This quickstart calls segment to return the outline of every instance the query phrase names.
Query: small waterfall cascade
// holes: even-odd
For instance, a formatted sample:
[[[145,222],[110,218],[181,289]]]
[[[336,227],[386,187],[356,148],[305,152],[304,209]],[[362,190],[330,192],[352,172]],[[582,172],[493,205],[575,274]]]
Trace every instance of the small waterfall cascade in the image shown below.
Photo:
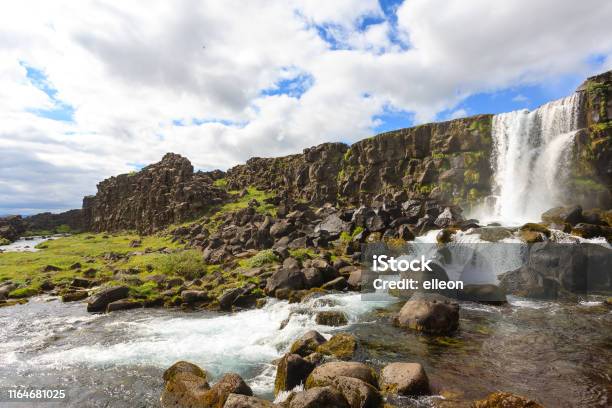
[[[494,115],[492,126],[493,152],[492,157],[493,175],[493,197],[489,197],[489,218],[511,224],[522,222],[539,220],[541,213],[552,207],[564,204],[566,183],[570,168],[575,135],[579,125],[580,93],[575,93],[568,97],[548,103],[533,111],[523,110]]]

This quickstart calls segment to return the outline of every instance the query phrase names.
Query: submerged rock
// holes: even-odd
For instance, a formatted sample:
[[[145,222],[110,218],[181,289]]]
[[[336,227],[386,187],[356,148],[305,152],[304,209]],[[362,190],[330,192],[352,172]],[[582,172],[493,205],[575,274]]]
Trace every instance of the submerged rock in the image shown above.
[[[405,363],[397,362],[386,365],[381,372],[381,390],[386,393],[410,396],[426,395],[430,393],[429,381],[425,372],[421,364],[417,363]]]
[[[534,401],[521,396],[516,395],[506,392],[496,392],[491,394],[484,399],[475,401],[473,405],[474,408],[544,408],[542,405]]]
[[[466,285],[463,290],[457,291],[458,297],[461,300],[490,304],[503,304],[507,303],[506,295],[503,289],[496,285],[490,284],[472,284],[470,285]]]
[[[407,301],[394,319],[394,324],[400,327],[407,328],[431,334],[444,334],[453,332],[458,328],[459,320],[459,305],[447,298],[438,294],[422,293],[416,293]]]

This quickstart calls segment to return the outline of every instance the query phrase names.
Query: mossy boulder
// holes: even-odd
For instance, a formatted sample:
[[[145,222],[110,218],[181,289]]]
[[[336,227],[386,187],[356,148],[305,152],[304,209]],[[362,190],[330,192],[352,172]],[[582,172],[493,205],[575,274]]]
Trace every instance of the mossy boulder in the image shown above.
[[[506,392],[495,392],[483,399],[473,402],[473,408],[544,408],[541,404],[527,398]]]
[[[300,355],[288,353],[282,357],[278,363],[277,367],[274,390],[275,395],[282,391],[288,391],[305,382],[307,378],[314,369],[315,365],[309,361],[304,359]]]
[[[334,335],[331,339],[317,347],[316,351],[321,354],[335,357],[341,360],[350,360],[356,355],[359,345],[357,338],[353,335],[348,333],[339,333]]]
[[[321,325],[332,326],[342,326],[348,324],[348,319],[345,313],[340,311],[321,311],[317,313],[315,320],[317,324]]]
[[[364,363],[356,362],[342,362],[328,362],[316,367],[308,377],[305,385],[307,389],[315,387],[329,386],[333,386],[335,380],[340,377],[348,377],[358,379],[378,389],[378,377],[374,369]]]
[[[317,351],[318,347],[322,344],[326,342],[326,339],[318,332],[314,330],[310,330],[304,334],[297,340],[294,342],[290,348],[290,352],[305,357]]]
[[[380,383],[381,389],[384,393],[411,396],[426,395],[430,393],[429,381],[424,369],[420,363],[407,363],[397,362],[386,365],[381,372]]]

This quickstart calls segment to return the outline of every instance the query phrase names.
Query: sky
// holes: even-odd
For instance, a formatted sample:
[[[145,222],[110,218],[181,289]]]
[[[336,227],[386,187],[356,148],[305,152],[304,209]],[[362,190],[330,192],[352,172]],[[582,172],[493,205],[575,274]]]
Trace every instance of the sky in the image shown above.
[[[351,143],[380,132],[471,115],[533,108],[571,93],[587,76],[612,69],[612,2],[608,0],[559,1],[555,0],[417,0],[377,1],[373,0],[199,1],[22,0],[0,4],[0,214],[25,214],[81,208],[82,196],[96,193],[96,183],[109,176],[137,170],[172,151],[188,157],[198,170],[226,169],[253,156],[267,157],[297,153],[304,148],[331,141]]]

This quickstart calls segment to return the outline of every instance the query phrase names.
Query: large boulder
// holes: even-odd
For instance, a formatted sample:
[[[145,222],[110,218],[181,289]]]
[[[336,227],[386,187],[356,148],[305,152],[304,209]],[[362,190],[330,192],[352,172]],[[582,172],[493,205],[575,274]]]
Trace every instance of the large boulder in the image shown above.
[[[506,272],[500,275],[500,287],[508,293],[528,297],[552,299],[569,295],[584,294],[591,292],[610,292],[612,288],[612,249],[599,245],[587,243],[573,244],[562,244],[550,242],[532,244],[528,249],[527,259],[523,266],[513,271]]]
[[[326,387],[315,387],[305,391],[300,392],[294,395],[289,404],[289,408],[350,408],[342,393],[333,387],[328,386]]]
[[[306,388],[320,387],[322,386],[333,385],[334,380],[341,376],[359,379],[377,388],[378,386],[378,381],[377,376],[374,370],[366,364],[358,362],[350,362],[342,361],[340,362],[331,362],[325,363],[315,368],[309,376],[306,382]]]
[[[430,334],[446,334],[451,333],[458,328],[459,320],[459,305],[447,298],[438,294],[426,293],[416,293],[406,302],[394,319],[394,324],[400,327],[408,328]]]
[[[210,408],[222,408],[226,402],[230,394],[239,394],[248,396],[252,396],[252,391],[239,375],[234,373],[226,374],[212,387],[208,384],[206,375],[204,371],[195,365],[187,362],[182,361],[176,363],[164,372],[163,377],[165,383],[163,392],[160,400],[162,408],[185,408],[189,407]]]
[[[332,356],[341,360],[349,360],[355,357],[358,351],[359,343],[357,339],[354,335],[347,333],[337,333],[328,340],[317,347],[316,351],[324,355]]]
[[[383,400],[381,394],[374,386],[360,379],[343,376],[339,376],[332,381],[333,387],[340,391],[347,401],[351,408],[377,408],[382,407]]]
[[[397,362],[386,365],[381,372],[380,382],[381,390],[386,393],[403,395],[407,396],[426,395],[430,393],[429,381],[425,372],[421,364],[417,363],[407,363]]]
[[[299,355],[289,353],[281,358],[277,366],[274,391],[275,395],[282,391],[288,391],[301,384],[304,384],[307,378],[316,366],[314,364],[306,360]]]
[[[341,219],[337,214],[331,214],[315,227],[315,233],[319,232],[324,231],[329,234],[331,240],[338,238],[342,232],[349,232],[349,224]]]
[[[265,293],[270,296],[274,296],[277,290],[281,289],[296,290],[300,290],[305,288],[305,281],[303,273],[297,268],[292,267],[288,268],[283,267],[273,273],[273,275],[268,278],[265,289]]]
[[[541,217],[542,221],[552,224],[558,224],[562,225],[566,223],[574,225],[582,221],[583,217],[582,212],[582,206],[572,206],[570,207],[558,207],[552,208],[542,214]]]
[[[88,302],[87,307],[87,312],[104,312],[109,304],[116,301],[127,298],[129,294],[129,288],[126,286],[116,286],[112,287],[103,289],[91,297]]]
[[[335,311],[331,310],[329,311],[321,311],[317,313],[315,319],[317,324],[321,325],[332,326],[342,326],[348,324],[348,319],[345,313],[340,311]]]

